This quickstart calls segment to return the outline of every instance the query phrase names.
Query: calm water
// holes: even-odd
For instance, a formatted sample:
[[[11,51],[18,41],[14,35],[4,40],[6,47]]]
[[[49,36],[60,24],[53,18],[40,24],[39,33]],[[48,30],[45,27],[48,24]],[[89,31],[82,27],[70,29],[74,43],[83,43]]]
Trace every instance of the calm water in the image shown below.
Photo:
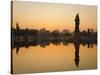
[[[80,46],[76,46],[73,44],[63,45],[62,43],[59,45],[54,45],[50,43],[50,45],[46,46],[44,47],[46,48],[44,48],[39,45],[35,46],[36,47],[32,46],[31,46],[27,48],[23,47],[20,48],[18,53],[16,53],[16,49],[15,47],[12,51],[13,55],[12,54],[13,58],[13,73],[30,73],[43,72],[60,71],[77,70],[89,69],[93,69],[97,68],[97,54],[96,45],[92,45],[94,46],[92,48],[88,48],[88,46],[86,45],[84,46],[80,44]]]

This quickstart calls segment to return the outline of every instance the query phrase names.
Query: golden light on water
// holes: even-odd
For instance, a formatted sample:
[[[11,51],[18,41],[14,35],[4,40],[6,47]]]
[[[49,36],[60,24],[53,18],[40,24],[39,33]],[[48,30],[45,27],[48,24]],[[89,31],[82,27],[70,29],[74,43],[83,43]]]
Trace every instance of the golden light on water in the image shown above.
[[[32,73],[39,72],[46,72],[55,71],[74,70],[91,69],[96,68],[97,62],[96,55],[97,57],[96,46],[95,44],[93,48],[87,48],[86,46],[80,45],[79,59],[80,59],[79,63],[79,67],[76,67],[74,59],[75,59],[75,52],[74,45],[72,44],[70,44],[66,46],[62,45],[62,44],[58,46],[56,46],[52,44],[49,45],[51,46],[47,46],[44,48],[40,47],[39,45],[35,47],[31,46],[28,48],[23,47],[21,48],[20,49],[18,54],[16,54],[16,49],[17,48],[13,49],[13,64],[14,68],[13,68],[14,73],[27,73],[34,72]]]
[[[96,29],[97,23],[97,8],[96,6],[80,5],[67,4],[55,3],[47,3],[37,2],[19,1],[13,1],[12,10],[12,27],[13,27],[16,28],[16,22],[17,24],[17,29],[15,30],[12,28],[11,29],[11,30],[14,35],[12,34],[12,41],[12,45],[11,50],[12,48],[11,55],[11,73],[17,74],[28,73],[46,72],[61,71],[76,70],[95,69],[97,68],[97,49],[96,51],[97,45],[97,34],[95,33],[93,33],[93,29],[95,31],[97,31],[97,27]],[[67,29],[71,32],[75,31],[75,33],[73,34],[66,34],[66,32],[62,32],[61,34],[57,31],[56,36],[55,33],[49,33],[48,31],[44,31],[47,33],[45,33],[40,30],[41,31],[28,30],[26,28],[31,29],[39,29],[44,28],[50,31],[52,31],[56,29],[60,31]],[[84,32],[81,36],[81,33],[79,32],[79,28],[80,26],[80,31],[87,30],[89,31],[87,33]],[[92,32],[90,32],[87,28],[91,29]],[[20,30],[20,28],[22,29],[26,29],[26,30]],[[80,25],[79,26],[79,21],[80,21]],[[77,17],[76,15],[77,13]],[[75,19],[75,23],[74,21]],[[76,24],[76,28],[75,26]]]

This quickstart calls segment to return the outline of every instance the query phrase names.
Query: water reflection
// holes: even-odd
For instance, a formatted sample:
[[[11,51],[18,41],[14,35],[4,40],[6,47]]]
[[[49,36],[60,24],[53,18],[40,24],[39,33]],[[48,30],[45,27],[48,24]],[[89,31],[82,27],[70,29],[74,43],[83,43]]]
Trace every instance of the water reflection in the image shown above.
[[[94,43],[96,46],[96,42],[92,41],[90,42],[89,40],[88,42],[80,41],[76,39],[74,40],[76,41],[71,42],[73,41],[67,41],[69,40],[65,41],[55,40],[50,41],[40,40],[42,41],[33,42],[29,43],[31,42],[14,42],[13,47],[12,45],[12,49],[13,51],[15,47],[16,49],[16,54],[18,54],[21,49],[19,48],[25,47],[25,48],[29,48],[30,46],[35,47],[40,46],[41,48],[45,48],[46,46],[50,46],[50,44],[52,44],[56,46],[60,46],[62,43],[62,45],[67,47],[70,43],[74,45],[74,51],[75,49],[74,56],[75,54],[74,59],[74,60],[76,67],[79,67],[80,58],[79,54],[80,48],[80,44],[84,46],[87,46],[87,48],[93,48]],[[26,49],[26,50],[27,50],[28,49]]]
[[[64,40],[66,41],[54,40],[50,41],[46,41],[40,40],[42,41],[30,42],[14,42],[14,44],[12,44],[12,51],[14,47],[15,49],[16,47],[16,53],[18,54],[19,51],[21,47],[29,48],[29,46],[31,46],[35,47],[39,45],[41,46],[39,47],[45,48],[45,47],[50,45],[50,43],[51,43],[56,46],[61,44],[61,43],[65,46],[69,45],[69,43],[70,43],[74,44],[75,48],[75,50],[79,50],[80,43],[81,44],[84,46],[88,45],[87,46],[87,48],[93,48],[93,44],[97,45],[96,44],[96,40],[95,42],[93,41],[87,41],[89,42],[81,41],[76,41],[72,42],[67,40],[68,41]]]
[[[79,67],[79,60],[80,62],[79,55],[79,51],[80,43],[78,42],[74,42],[75,52],[75,59],[74,60],[77,67]]]
[[[74,21],[75,21],[75,31],[71,33],[67,32],[69,31],[65,29],[61,34],[58,29],[51,32],[45,29],[45,28],[39,30],[31,29],[33,30],[27,29],[20,29],[17,22],[16,27],[16,29],[12,28],[11,27],[12,33],[12,41],[11,45],[12,51],[12,62],[14,62],[10,65],[12,65],[12,69],[11,73],[25,73],[27,70],[30,74],[30,72],[42,72],[54,71],[75,70],[76,68],[85,69],[97,68],[96,67],[96,50],[94,50],[96,47],[92,51],[88,53],[88,49],[84,51],[83,51],[85,46],[87,46],[87,48],[93,48],[94,45],[97,45],[97,32],[93,32],[93,29],[91,33],[89,29],[88,28],[88,32],[80,32],[79,26],[80,24],[79,14],[77,14]],[[86,52],[86,57],[83,58],[84,59],[82,60],[87,59],[88,64],[85,63],[85,65],[84,65],[84,61],[80,62],[81,60],[82,59],[81,56],[84,56],[84,52]],[[74,45],[74,48],[73,48],[69,48],[73,46],[69,46],[70,43]],[[90,61],[88,57],[90,53],[94,55],[92,56],[91,54],[90,59],[91,59]],[[70,49],[74,49],[74,54],[70,54],[72,53],[72,50]],[[31,52],[26,52],[26,50],[31,50]],[[20,67],[21,66],[26,63],[28,63],[27,64],[22,67]],[[73,62],[75,63],[75,67],[73,67]],[[29,55],[28,56],[25,54],[29,53]],[[92,65],[88,67],[89,64],[91,64]],[[30,46],[32,47],[31,49],[29,48]],[[81,62],[81,68],[80,68],[80,64]],[[55,47],[51,46],[54,45],[55,45]],[[38,50],[42,50],[43,51],[38,51]],[[55,54],[58,53],[58,56]],[[15,49],[16,47],[16,51],[15,53]],[[69,49],[68,51],[65,49]],[[32,54],[32,53],[36,53],[36,54]],[[46,54],[44,53],[48,53],[48,55]],[[92,60],[92,58],[94,58],[93,61]],[[22,48],[25,47],[25,49]],[[26,67],[24,68],[23,68],[24,66]],[[82,44],[82,49],[81,47]],[[83,52],[80,51],[82,50]],[[90,63],[91,60],[92,62]],[[30,64],[31,62],[31,66]],[[64,48],[65,47],[67,48]],[[53,49],[54,48],[56,49]],[[36,52],[35,51],[36,49]],[[19,54],[21,55],[18,55]],[[23,57],[24,56],[26,57]],[[48,58],[45,58],[46,57]]]

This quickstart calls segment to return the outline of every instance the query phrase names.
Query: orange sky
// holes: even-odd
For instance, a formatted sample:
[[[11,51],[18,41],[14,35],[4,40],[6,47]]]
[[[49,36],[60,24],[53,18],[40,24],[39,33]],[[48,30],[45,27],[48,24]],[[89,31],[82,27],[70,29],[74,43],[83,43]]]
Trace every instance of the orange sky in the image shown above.
[[[34,29],[38,29],[45,28],[51,31],[55,29],[57,29],[61,31],[61,30],[66,29],[67,29],[72,32],[74,31],[74,25],[75,27],[74,22],[75,16],[78,12],[79,13],[80,19],[80,29],[81,31],[86,30],[89,28],[91,28],[95,30],[93,31],[97,31],[96,24],[97,26],[97,7],[95,6],[80,5],[66,4],[54,3],[50,3],[34,2],[18,1],[14,1],[13,4],[13,25],[14,29],[16,26],[16,22],[18,22],[20,27],[20,28],[25,29],[25,28]]]

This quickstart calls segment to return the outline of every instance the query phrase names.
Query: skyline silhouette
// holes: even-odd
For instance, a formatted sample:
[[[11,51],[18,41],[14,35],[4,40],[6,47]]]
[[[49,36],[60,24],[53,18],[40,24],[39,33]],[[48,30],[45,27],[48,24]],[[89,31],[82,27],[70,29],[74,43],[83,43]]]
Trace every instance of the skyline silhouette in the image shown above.
[[[60,45],[58,46],[60,46],[61,42],[64,46],[68,47],[66,46],[70,43],[72,43],[73,44],[75,48],[75,52],[74,55],[75,53],[74,61],[76,66],[79,67],[80,58],[79,53],[80,48],[80,44],[83,44],[84,47],[86,43],[88,45],[87,48],[90,48],[90,44],[92,49],[93,45],[93,44],[97,45],[97,34],[91,29],[91,32],[89,28],[88,31],[89,32],[80,32],[80,21],[79,14],[80,13],[76,14],[75,18],[74,22],[75,20],[75,29],[73,33],[73,37],[72,38],[72,33],[69,33],[69,30],[64,30],[63,32],[59,32],[59,30],[55,30],[52,32],[49,31],[44,28],[39,30],[35,30],[37,29],[33,30],[25,29],[26,30],[20,29],[20,28],[17,21],[16,25],[16,29],[12,28],[12,47],[10,48],[14,49],[12,48],[16,48],[16,54],[18,54],[21,47],[29,48],[31,46],[35,47],[39,45],[41,46],[39,47],[45,48],[46,46],[50,46],[50,44],[52,44],[56,46]],[[87,37],[89,39],[83,39],[86,38]],[[84,38],[82,38],[83,36]],[[67,33],[64,33],[65,32]]]
[[[97,27],[96,29],[97,21],[97,10],[96,6],[88,6],[82,5],[84,6],[78,5],[73,5],[67,4],[69,5],[57,3],[55,4],[51,3],[33,2],[34,3],[27,1],[28,2],[20,1],[11,1],[11,14],[12,12],[11,19],[12,17],[11,24],[11,73],[13,74],[22,73],[26,72],[25,73],[35,72],[33,73],[40,72],[44,72],[71,70],[90,69],[98,68],[97,67],[97,60],[96,56],[97,54],[96,50],[97,44]]]
[[[68,4],[52,3],[32,2],[32,3],[28,1],[27,2],[19,1],[13,1],[12,14],[13,12],[12,16],[13,20],[12,19],[12,24],[13,28],[16,28],[16,24],[17,22],[19,23],[19,27],[22,29],[26,29],[27,28],[32,29],[36,29],[40,30],[40,29],[44,28],[50,31],[52,31],[56,29],[60,31],[64,30],[64,28],[69,29],[69,33],[70,32],[74,31],[74,21],[73,17],[76,16],[77,12],[81,13],[80,14],[81,22],[80,29],[81,33],[84,29],[85,31],[89,28],[93,29],[96,33],[97,29],[97,26],[96,28],[97,22],[97,10],[96,6],[90,6],[86,5],[80,6],[82,5],[78,5],[72,4],[74,5]]]

